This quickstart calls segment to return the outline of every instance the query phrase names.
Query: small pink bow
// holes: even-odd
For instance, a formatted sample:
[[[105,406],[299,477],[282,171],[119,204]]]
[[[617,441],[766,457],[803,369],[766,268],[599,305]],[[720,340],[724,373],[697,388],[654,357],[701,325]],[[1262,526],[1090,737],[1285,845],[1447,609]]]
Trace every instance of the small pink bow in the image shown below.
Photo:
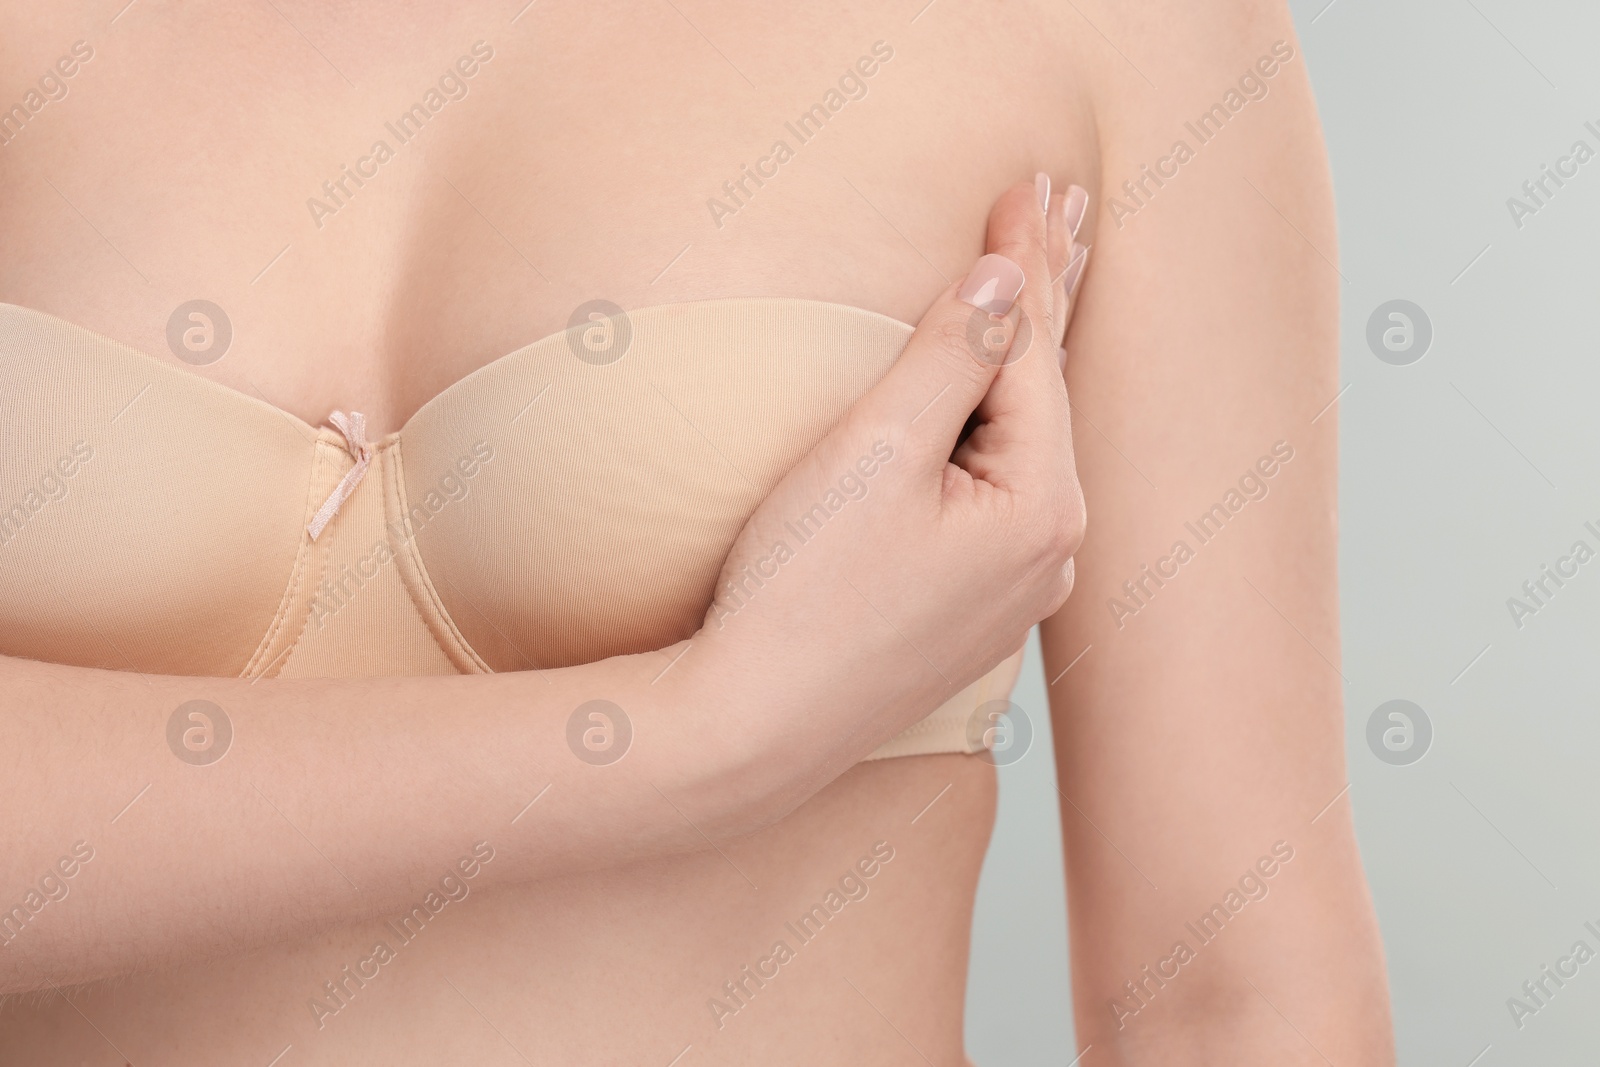
[[[354,492],[366,473],[372,459],[372,447],[366,438],[364,414],[354,411],[348,416],[339,411],[334,411],[328,420],[344,436],[348,450],[356,461],[354,467],[347,473],[315,514],[307,528],[311,538],[316,540],[344,503]]]

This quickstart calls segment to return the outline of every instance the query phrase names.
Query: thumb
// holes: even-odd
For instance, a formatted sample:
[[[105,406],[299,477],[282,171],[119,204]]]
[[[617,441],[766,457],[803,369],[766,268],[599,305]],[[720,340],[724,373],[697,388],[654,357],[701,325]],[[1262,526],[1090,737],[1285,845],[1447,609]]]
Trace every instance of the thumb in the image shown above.
[[[988,391],[1008,353],[1017,322],[1012,309],[1026,282],[1022,268],[1005,255],[991,254],[980,257],[965,279],[948,287],[926,312],[901,355],[883,378],[852,408],[852,417],[890,429],[897,440],[903,440],[908,458],[942,468],[954,450],[966,420]]]

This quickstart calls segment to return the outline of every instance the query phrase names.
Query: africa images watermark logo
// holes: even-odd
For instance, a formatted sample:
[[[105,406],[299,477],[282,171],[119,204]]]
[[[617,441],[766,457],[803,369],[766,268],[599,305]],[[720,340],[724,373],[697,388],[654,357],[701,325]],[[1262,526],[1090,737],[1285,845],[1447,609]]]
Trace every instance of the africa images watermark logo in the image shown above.
[[[367,986],[381,976],[384,970],[398,958],[399,951],[412,943],[450,904],[464,901],[471,892],[470,882],[496,857],[495,849],[485,840],[474,845],[470,854],[461,857],[416,904],[399,917],[386,920],[383,929],[388,936],[376,939],[369,953],[351,965],[345,965],[335,977],[322,982],[322,992],[306,1000],[318,1030],[325,1028],[328,1019],[344,1011]]]
[[[231,719],[219,705],[205,699],[195,699],[178,706],[169,717],[166,732],[167,743],[170,750],[178,759],[193,766],[207,766],[223,758],[231,747],[233,732]]]
[[[87,441],[80,439],[52,465],[13,503],[0,512],[0,546],[7,545],[21,534],[24,528],[42,511],[66,498],[70,490],[69,483],[95,455],[93,448]]]
[[[595,298],[577,307],[570,316],[565,334],[569,349],[579,360],[594,366],[605,366],[620,360],[630,348],[633,335],[632,322],[626,311],[612,301]]]
[[[1596,551],[1584,538],[1577,538],[1566,553],[1556,558],[1552,564],[1543,564],[1533,577],[1523,582],[1519,595],[1507,597],[1506,604],[1511,620],[1517,630],[1523,629],[1527,619],[1538,614],[1572,580],[1578,577],[1582,566],[1596,557]],[[1600,543],[1600,529],[1594,521],[1586,521],[1583,528]]]
[[[619,705],[604,699],[594,699],[579,705],[569,716],[566,728],[567,747],[581,760],[593,766],[608,766],[623,758],[631,746],[633,731],[631,719]]]
[[[1272,845],[1270,855],[1261,856],[1226,892],[1221,899],[1195,920],[1183,923],[1187,936],[1175,941],[1168,953],[1153,965],[1144,965],[1137,978],[1123,981],[1124,994],[1113,998],[1107,1004],[1118,1031],[1152,1003],[1166,986],[1180,977],[1183,969],[1197,958],[1201,950],[1218,939],[1226,927],[1250,905],[1265,900],[1270,892],[1270,882],[1295,856],[1295,850],[1287,841],[1279,840]]]
[[[9,146],[44,110],[50,104],[65,100],[70,90],[69,82],[95,55],[94,48],[82,39],[71,44],[69,52],[56,59],[51,67],[37,79],[35,87],[30,87],[19,101],[0,113],[0,147]]]
[[[385,524],[387,536],[379,538],[353,563],[342,563],[318,583],[310,605],[308,623],[321,630],[340,612],[349,605],[403,552],[407,552],[422,530],[446,508],[467,499],[471,492],[471,483],[496,456],[492,443],[480,439],[439,477],[435,485],[418,494],[415,501],[408,500],[403,514]]]
[[[895,859],[895,850],[887,841],[879,840],[872,845],[870,852],[845,871],[817,902],[795,919],[783,924],[788,937],[775,939],[767,953],[751,964],[743,965],[733,978],[724,983],[720,995],[708,998],[707,1007],[718,1030],[722,1029],[728,1020],[748,1007],[755,997],[780,975],[782,968],[797,958],[798,951],[816,939],[849,905],[866,899],[870,891],[869,881],[880,874],[883,867]]]
[[[84,840],[78,840],[72,845],[69,853],[60,857],[25,893],[19,902],[8,910],[0,913],[0,948],[6,947],[25,930],[50,903],[64,901],[70,892],[69,880],[75,877],[85,865],[95,857],[95,849]]]
[[[166,329],[166,336],[169,348],[177,358],[190,365],[199,366],[209,365],[221,359],[229,349],[233,336],[231,321],[225,311],[214,302],[203,299],[195,299],[178,306],[169,317]]]
[[[1379,760],[1392,766],[1407,766],[1421,760],[1430,749],[1433,738],[1432,722],[1425,710],[1415,703],[1404,699],[1392,699],[1378,706],[1369,716],[1365,731],[1368,747]]]
[[[712,607],[719,630],[727,619],[749,604],[767,582],[777,578],[781,567],[794,559],[798,549],[820,534],[828,522],[852,501],[858,501],[867,495],[870,481],[895,455],[893,447],[884,440],[873,443],[871,454],[861,456],[852,468],[824,493],[821,499],[796,518],[783,524],[784,529],[795,542],[793,548],[785,538],[776,539],[766,553],[725,578],[715,596]]]
[[[1404,299],[1394,299],[1379,305],[1369,316],[1365,331],[1368,347],[1379,360],[1393,366],[1406,366],[1416,363],[1428,352],[1433,339],[1433,325],[1425,310],[1415,303]]]
[[[1237,487],[1228,488],[1219,501],[1183,527],[1196,541],[1192,547],[1185,537],[1175,541],[1167,554],[1157,559],[1153,565],[1143,564],[1138,575],[1122,583],[1123,597],[1108,597],[1107,608],[1120,631],[1128,618],[1138,614],[1150,605],[1159,590],[1179,575],[1183,566],[1195,558],[1199,549],[1219,536],[1230,521],[1250,503],[1266,499],[1270,492],[1270,482],[1296,455],[1291,443],[1281,440],[1274,443],[1270,454],[1262,456],[1237,479]]]
[[[1521,230],[1529,217],[1537,215],[1572,180],[1580,174],[1580,168],[1596,156],[1596,149],[1583,139],[1575,139],[1567,153],[1557,158],[1554,165],[1542,164],[1538,175],[1522,183],[1520,196],[1507,197],[1506,205],[1515,228]],[[1584,130],[1600,144],[1600,127],[1593,120],[1584,122]]]
[[[1107,199],[1107,208],[1117,229],[1123,228],[1125,220],[1147,207],[1165,185],[1179,176],[1183,167],[1196,157],[1199,150],[1220,135],[1228,123],[1250,103],[1266,99],[1270,90],[1269,81],[1297,56],[1294,47],[1283,40],[1277,40],[1271,47],[1270,54],[1262,56],[1227,89],[1220,100],[1192,121],[1185,121],[1184,127],[1195,143],[1181,137],[1175,140],[1168,153],[1156,160],[1154,166],[1142,164],[1137,178],[1126,180],[1121,185],[1122,199],[1115,195]]]
[[[1009,700],[996,699],[981,703],[969,714],[966,725],[966,736],[969,749],[975,751],[982,749],[987,751],[989,760],[997,767],[1005,767],[1017,763],[1031,748],[1034,736],[1031,719],[1023,708]]]
[[[1585,940],[1580,938],[1572,945],[1568,954],[1557,958],[1553,969],[1549,964],[1543,964],[1535,978],[1522,982],[1521,995],[1507,998],[1506,1005],[1512,1021],[1518,1030],[1524,1029],[1528,1018],[1536,1015],[1549,1004],[1568,982],[1578,976],[1582,967],[1596,957],[1596,950]],[[1600,930],[1593,921],[1584,921],[1584,929],[1600,943]]]
[[[351,166],[341,164],[337,176],[322,183],[321,196],[308,197],[306,205],[315,227],[322,230],[327,217],[337,214],[350,203],[367,182],[377,178],[383,166],[396,157],[399,148],[408,144],[422,132],[426,124],[443,111],[448,103],[464,99],[470,91],[469,81],[494,57],[494,48],[480,39],[471,46],[470,53],[459,57],[413,104],[383,126],[390,138],[380,137],[373,142],[367,153],[357,158]]]

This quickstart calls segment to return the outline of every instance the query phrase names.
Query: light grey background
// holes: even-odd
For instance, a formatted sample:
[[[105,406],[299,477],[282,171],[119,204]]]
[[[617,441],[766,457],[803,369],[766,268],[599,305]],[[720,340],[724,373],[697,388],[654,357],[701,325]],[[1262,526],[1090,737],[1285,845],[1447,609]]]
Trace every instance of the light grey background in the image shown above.
[[[1292,5],[1328,143],[1339,214],[1342,297],[1341,585],[1348,753],[1356,824],[1384,936],[1401,1064],[1458,1067],[1593,1065],[1600,1057],[1600,957],[1590,962],[1518,1029],[1506,1001],[1581,938],[1600,951],[1583,922],[1600,920],[1600,557],[1588,563],[1517,629],[1506,602],[1580,539],[1599,552],[1600,530],[1599,263],[1600,155],[1517,228],[1506,201],[1581,138],[1600,153],[1600,75],[1600,6],[1589,0],[1303,0]],[[1002,771],[999,821],[980,887],[968,1000],[968,1049],[978,1065],[1065,1067],[1073,1058],[1060,842],[1043,681],[1035,641],[1015,696],[1038,730],[1030,756]],[[1433,322],[1432,349],[1409,367],[1382,363],[1366,345],[1368,315],[1392,298],[1415,301]],[[1383,763],[1368,747],[1365,722],[1377,705],[1399,697],[1422,706],[1434,726],[1431,748],[1407,767]]]

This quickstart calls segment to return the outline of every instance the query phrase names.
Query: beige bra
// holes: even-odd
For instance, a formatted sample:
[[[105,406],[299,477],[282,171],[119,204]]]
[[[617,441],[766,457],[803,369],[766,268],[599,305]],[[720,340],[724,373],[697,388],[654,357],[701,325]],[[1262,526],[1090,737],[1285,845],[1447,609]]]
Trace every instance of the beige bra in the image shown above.
[[[782,478],[896,359],[913,331],[902,322],[845,305],[765,297],[660,306],[627,313],[621,358],[596,357],[580,327],[539,340],[472,373],[423,406],[400,430],[369,444],[356,420],[338,415],[335,429],[311,427],[287,412],[44,313],[0,303],[0,654],[80,666],[209,677],[355,677],[489,672],[565,666],[660,648],[690,636],[703,624],[725,556],[750,514]],[[985,733],[971,725],[979,705],[1008,696],[1020,669],[1021,651],[869,757],[979,750]]]

